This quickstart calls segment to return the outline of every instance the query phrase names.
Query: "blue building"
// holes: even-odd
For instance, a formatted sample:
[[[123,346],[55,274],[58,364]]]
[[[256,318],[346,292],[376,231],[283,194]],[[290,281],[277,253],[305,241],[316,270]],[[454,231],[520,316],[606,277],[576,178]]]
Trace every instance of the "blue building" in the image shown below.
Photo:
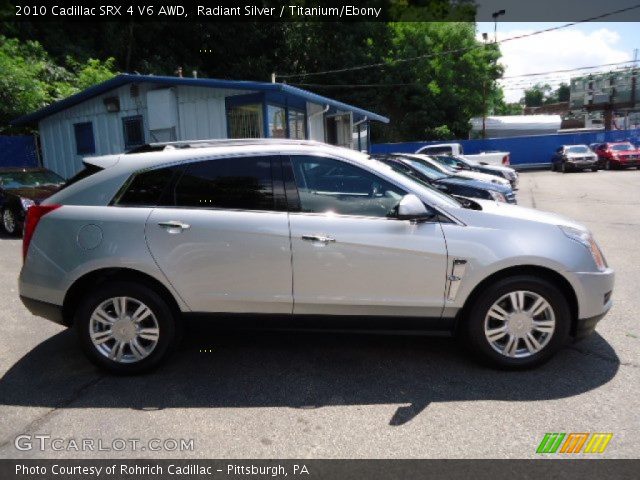
[[[368,152],[370,146],[369,123],[373,121],[388,123],[388,118],[287,84],[209,79],[121,74],[109,80],[13,121],[17,125],[37,122],[44,166],[67,178],[82,168],[82,157],[118,153],[146,143],[173,141],[233,138],[292,138],[316,140]]]

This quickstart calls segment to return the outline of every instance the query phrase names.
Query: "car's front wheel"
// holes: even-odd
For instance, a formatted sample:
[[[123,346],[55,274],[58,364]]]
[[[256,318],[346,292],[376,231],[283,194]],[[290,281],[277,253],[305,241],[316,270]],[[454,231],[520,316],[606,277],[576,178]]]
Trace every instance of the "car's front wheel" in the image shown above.
[[[2,210],[2,225],[4,230],[8,235],[15,236],[19,234],[19,229],[17,217],[15,212],[10,208],[8,207]]]
[[[173,348],[176,340],[176,321],[174,313],[167,303],[153,290],[145,285],[127,281],[118,281],[101,285],[100,289],[86,296],[76,311],[74,322],[83,350],[95,364],[114,373],[127,374],[140,373],[154,368],[167,357]]]
[[[482,293],[467,310],[464,326],[465,337],[474,352],[493,366],[516,369],[529,368],[542,364],[561,348],[567,340],[570,328],[570,309],[564,295],[558,287],[545,279],[527,275],[502,279],[486,289]]]

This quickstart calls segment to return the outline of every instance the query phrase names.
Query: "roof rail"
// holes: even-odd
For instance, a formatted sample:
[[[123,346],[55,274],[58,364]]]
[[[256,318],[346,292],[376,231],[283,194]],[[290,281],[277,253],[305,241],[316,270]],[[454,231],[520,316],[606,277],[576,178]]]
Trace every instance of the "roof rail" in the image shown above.
[[[173,149],[196,148],[202,148],[220,146],[235,146],[254,145],[277,144],[304,145],[325,145],[321,142],[310,140],[285,139],[267,138],[246,138],[244,139],[218,139],[190,140],[166,142],[160,142],[148,143],[131,149],[125,152],[125,154],[143,153],[148,152],[161,151]]]

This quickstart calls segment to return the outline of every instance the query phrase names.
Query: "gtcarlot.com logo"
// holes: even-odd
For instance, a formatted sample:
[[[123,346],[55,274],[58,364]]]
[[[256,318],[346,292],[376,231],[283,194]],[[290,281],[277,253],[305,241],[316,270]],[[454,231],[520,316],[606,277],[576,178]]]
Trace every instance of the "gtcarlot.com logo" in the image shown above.
[[[543,438],[536,451],[539,454],[553,454],[557,453],[564,454],[576,454],[580,453],[589,454],[600,454],[604,452],[612,438],[614,434],[610,433],[546,433]]]
[[[117,451],[194,451],[194,439],[177,439],[171,438],[161,439],[155,438],[147,440],[143,440],[136,438],[117,438],[110,440],[98,438],[65,438],[53,437],[47,434],[23,434],[17,436],[14,441],[14,445],[17,450],[24,451],[38,450],[43,451]]]

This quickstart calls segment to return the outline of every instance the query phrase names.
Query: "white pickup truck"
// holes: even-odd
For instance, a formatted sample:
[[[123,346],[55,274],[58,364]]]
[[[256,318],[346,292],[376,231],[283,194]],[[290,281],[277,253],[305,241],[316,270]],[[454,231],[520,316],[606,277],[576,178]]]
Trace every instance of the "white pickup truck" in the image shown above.
[[[506,166],[510,165],[510,152],[482,152],[478,154],[469,155],[464,153],[462,145],[458,143],[445,143],[443,144],[429,145],[421,148],[417,153],[429,155],[444,155],[463,156],[468,159],[484,164],[501,166]]]

